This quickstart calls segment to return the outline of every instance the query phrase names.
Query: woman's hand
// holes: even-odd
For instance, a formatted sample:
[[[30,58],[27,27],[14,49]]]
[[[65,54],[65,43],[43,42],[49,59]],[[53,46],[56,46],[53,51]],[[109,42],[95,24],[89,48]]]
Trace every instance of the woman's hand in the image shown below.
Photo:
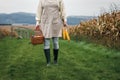
[[[41,29],[40,22],[38,21],[36,21],[36,26],[35,30],[40,30]]]
[[[40,30],[40,25],[36,25],[36,26],[35,30],[38,31]]]
[[[67,22],[63,22],[64,27],[67,27],[68,26]]]
[[[67,22],[63,19],[62,18],[63,24],[63,26],[66,27],[68,26]]]

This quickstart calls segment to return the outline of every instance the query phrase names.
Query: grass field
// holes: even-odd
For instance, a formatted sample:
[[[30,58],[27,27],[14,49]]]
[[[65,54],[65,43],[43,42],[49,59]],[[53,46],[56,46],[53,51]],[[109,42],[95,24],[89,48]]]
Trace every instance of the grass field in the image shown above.
[[[35,45],[30,44],[30,40],[26,39],[22,39],[18,40],[13,38],[14,39],[8,38],[3,38],[5,39],[0,39],[0,80],[120,80],[120,51],[115,50],[111,49],[107,49],[107,48],[103,46],[90,43],[87,43],[83,41],[79,42],[73,42],[75,41],[68,42],[64,40],[60,40],[60,46],[59,59],[59,63],[57,66],[53,64],[52,47],[51,50],[51,60],[52,62],[50,67],[46,67],[44,54],[43,51],[43,45],[39,45],[33,46]]]

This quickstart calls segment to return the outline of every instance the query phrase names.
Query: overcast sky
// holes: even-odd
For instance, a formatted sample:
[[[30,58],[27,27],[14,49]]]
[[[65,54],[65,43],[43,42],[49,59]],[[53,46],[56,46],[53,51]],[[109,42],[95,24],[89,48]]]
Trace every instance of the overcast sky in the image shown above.
[[[113,3],[119,4],[120,2],[120,0],[64,0],[65,3],[67,16],[72,15],[89,15],[93,16],[93,15],[95,16],[99,14],[101,10],[101,9],[106,8],[104,9],[108,10],[112,2]],[[0,0],[0,13],[5,13],[20,12],[25,12],[36,13],[36,11],[39,0]]]

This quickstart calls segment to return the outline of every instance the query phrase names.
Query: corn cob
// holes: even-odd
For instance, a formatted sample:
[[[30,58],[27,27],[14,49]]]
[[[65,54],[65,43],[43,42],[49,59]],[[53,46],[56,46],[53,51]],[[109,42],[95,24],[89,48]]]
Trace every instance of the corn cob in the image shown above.
[[[70,39],[67,29],[65,31],[66,38],[69,42],[70,40]]]
[[[65,29],[62,29],[62,35],[64,40],[66,40],[66,38]]]

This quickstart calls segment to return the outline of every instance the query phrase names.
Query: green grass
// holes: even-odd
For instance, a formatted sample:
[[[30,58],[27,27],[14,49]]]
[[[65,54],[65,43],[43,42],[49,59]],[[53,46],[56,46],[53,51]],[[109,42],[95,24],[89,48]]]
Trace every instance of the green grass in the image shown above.
[[[19,40],[12,38],[14,39],[7,38],[5,38],[0,40],[0,80],[120,80],[120,51],[115,50],[111,49],[107,49],[106,47],[100,45],[92,44],[94,43],[78,42],[73,42],[75,41],[68,42],[64,40],[60,40],[59,62],[58,66],[57,66],[53,64],[53,60],[52,47],[51,50],[51,60],[52,62],[50,67],[46,67],[45,59],[43,51],[43,44],[41,45],[37,45],[35,46],[29,43],[30,41],[31,40],[23,39]]]

